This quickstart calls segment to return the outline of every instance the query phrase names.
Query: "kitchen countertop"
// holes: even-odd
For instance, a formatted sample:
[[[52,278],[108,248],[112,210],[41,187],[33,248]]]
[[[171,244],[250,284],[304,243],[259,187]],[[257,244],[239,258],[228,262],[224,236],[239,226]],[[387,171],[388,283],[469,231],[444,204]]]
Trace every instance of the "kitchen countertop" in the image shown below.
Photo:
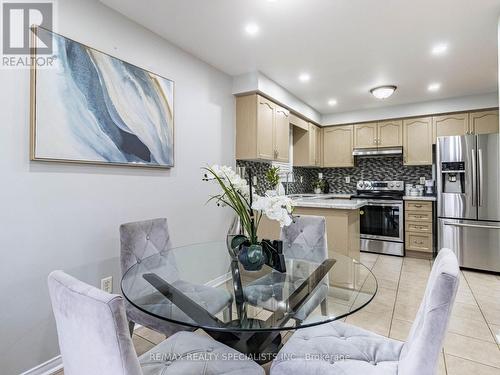
[[[339,199],[331,195],[328,195],[329,199],[326,197],[311,197],[294,199],[295,206],[300,207],[327,208],[334,209],[353,210],[358,209],[366,205],[368,201],[361,199]]]
[[[404,195],[403,200],[422,201],[435,201],[438,199],[434,196],[405,196]]]

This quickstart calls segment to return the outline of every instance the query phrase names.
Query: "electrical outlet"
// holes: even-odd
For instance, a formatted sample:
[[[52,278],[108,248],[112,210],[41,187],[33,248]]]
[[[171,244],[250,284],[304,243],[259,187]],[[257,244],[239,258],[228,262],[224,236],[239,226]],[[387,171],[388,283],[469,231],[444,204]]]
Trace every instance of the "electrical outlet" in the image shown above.
[[[424,185],[425,183],[425,179],[426,181],[425,177],[420,177],[419,181],[421,185]]]
[[[254,186],[258,184],[256,183],[258,183],[257,176],[253,176],[252,182]]]
[[[303,176],[300,176],[300,183],[303,183]]]
[[[346,176],[348,177],[345,177],[345,183],[349,184],[351,181],[351,180],[350,176]]]
[[[112,293],[113,291],[113,285],[112,276],[111,276],[101,279],[101,290],[106,291],[104,292]]]

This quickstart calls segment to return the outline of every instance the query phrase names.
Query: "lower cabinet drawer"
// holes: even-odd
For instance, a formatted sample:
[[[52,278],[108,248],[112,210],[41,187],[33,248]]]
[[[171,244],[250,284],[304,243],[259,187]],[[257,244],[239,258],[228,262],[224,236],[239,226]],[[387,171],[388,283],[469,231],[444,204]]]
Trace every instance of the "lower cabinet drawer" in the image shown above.
[[[412,221],[417,222],[421,222],[423,221],[428,222],[432,222],[433,218],[432,216],[432,212],[422,211],[423,212],[410,211],[406,211],[406,222]]]
[[[411,232],[413,232],[432,233],[432,223],[430,222],[417,222],[407,221],[406,224],[406,231]]]
[[[422,233],[406,232],[406,249],[409,250],[428,252],[432,252],[432,233],[426,234]]]

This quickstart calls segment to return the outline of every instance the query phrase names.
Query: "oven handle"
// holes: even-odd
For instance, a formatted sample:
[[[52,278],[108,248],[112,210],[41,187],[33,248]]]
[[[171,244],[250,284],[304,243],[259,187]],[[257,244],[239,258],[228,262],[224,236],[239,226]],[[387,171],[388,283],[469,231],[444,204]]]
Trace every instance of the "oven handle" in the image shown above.
[[[365,205],[368,206],[374,206],[387,207],[391,207],[402,208],[403,204],[401,201],[401,203],[389,202],[369,202]]]

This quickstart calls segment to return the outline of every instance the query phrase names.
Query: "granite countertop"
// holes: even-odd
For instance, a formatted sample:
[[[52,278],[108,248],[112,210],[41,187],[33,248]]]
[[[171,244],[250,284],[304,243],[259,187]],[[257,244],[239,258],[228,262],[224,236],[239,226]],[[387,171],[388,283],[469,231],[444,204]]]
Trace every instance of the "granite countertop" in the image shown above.
[[[404,195],[403,200],[420,201],[435,201],[438,199],[434,196],[405,196]]]
[[[366,205],[367,201],[360,199],[344,199],[335,197],[331,195],[327,195],[327,197],[313,197],[294,199],[295,205],[298,207],[328,208],[333,209],[353,210],[358,209]]]

